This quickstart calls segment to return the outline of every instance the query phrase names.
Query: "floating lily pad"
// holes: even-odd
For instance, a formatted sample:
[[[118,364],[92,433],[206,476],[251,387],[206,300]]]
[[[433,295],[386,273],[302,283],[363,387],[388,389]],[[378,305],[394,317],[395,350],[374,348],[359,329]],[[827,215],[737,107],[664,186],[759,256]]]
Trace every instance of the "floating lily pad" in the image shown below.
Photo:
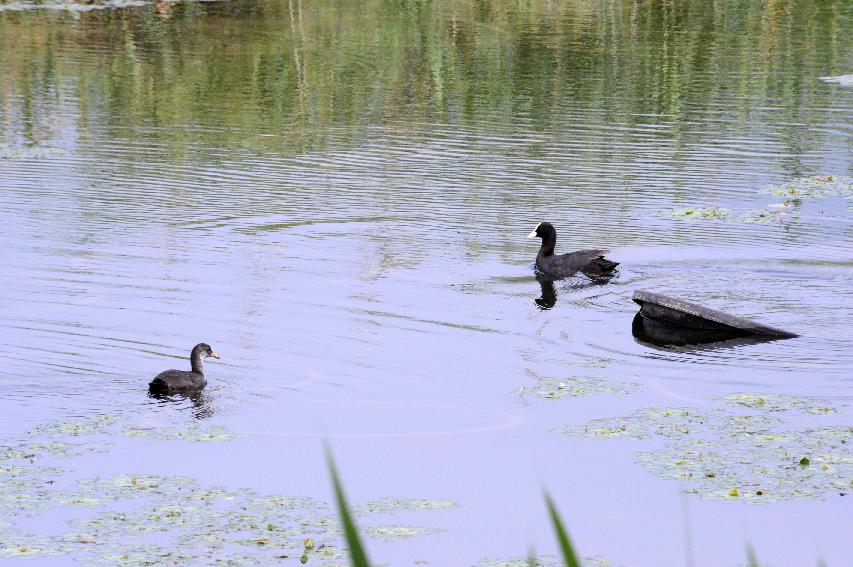
[[[37,427],[32,435],[37,435],[50,437],[73,436],[90,435],[101,434],[109,432],[111,426],[119,420],[118,416],[105,415],[87,419],[73,420],[66,420]]]
[[[763,191],[772,195],[791,199],[814,198],[842,197],[848,199],[853,199],[853,178],[845,176],[831,175],[827,176],[813,176],[797,178],[783,184],[766,186]]]
[[[68,546],[59,546],[49,538],[28,535],[17,539],[4,539],[0,544],[0,557],[15,558],[28,558],[49,555],[59,555],[67,553],[73,549]]]
[[[458,503],[448,500],[408,499],[383,498],[378,500],[373,500],[361,503],[353,507],[353,512],[358,513],[391,513],[399,511],[413,511],[424,510],[447,509],[456,507]]]
[[[519,390],[523,393],[529,393],[541,398],[550,399],[561,399],[575,397],[591,396],[604,393],[617,394],[627,394],[638,390],[639,386],[635,384],[627,384],[610,380],[604,377],[590,376],[572,376],[564,378],[537,378],[537,385],[524,387]]]
[[[409,538],[422,535],[426,535],[439,533],[443,530],[432,528],[411,527],[401,526],[367,526],[363,528],[365,533],[370,537],[386,541],[390,541]]]
[[[674,209],[669,212],[669,215],[676,218],[687,219],[722,220],[732,215],[732,210],[727,208],[715,207],[709,207],[705,208],[700,207],[696,208],[688,208]]]
[[[647,408],[627,417],[596,420],[582,426],[568,426],[557,431],[573,435],[597,438],[664,439],[664,449],[637,453],[638,463],[660,478],[687,482],[686,491],[706,498],[750,502],[770,502],[795,499],[821,499],[834,492],[844,495],[853,489],[853,427],[846,426],[813,428],[802,431],[779,431],[786,411],[821,416],[838,411],[834,405],[803,397],[775,394],[734,393],[719,399],[733,409],[716,409],[704,412],[689,408]],[[751,410],[747,414],[736,410]]]
[[[796,411],[809,414],[820,415],[836,413],[837,409],[833,404],[826,402],[819,402],[809,398],[797,396],[772,394],[732,393],[723,397],[722,400],[731,405],[772,412]]]
[[[224,427],[220,426],[208,427],[204,427],[193,424],[184,429],[176,428],[141,428],[135,427],[122,431],[120,435],[142,438],[152,440],[181,440],[193,442],[217,442],[228,441],[233,439],[237,436]]]
[[[672,437],[679,437],[688,435],[693,431],[695,426],[703,424],[706,418],[700,411],[690,408],[673,408],[653,406],[643,409],[628,417],[605,418],[592,421],[582,426],[568,426],[553,430],[557,432],[577,436],[596,438],[612,438],[645,439],[655,436]]]

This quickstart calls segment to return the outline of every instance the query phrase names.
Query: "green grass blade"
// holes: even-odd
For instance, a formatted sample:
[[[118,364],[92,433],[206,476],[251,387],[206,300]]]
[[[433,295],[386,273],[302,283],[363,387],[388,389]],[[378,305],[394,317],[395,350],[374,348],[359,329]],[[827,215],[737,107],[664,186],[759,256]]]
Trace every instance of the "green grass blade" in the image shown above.
[[[748,567],[759,567],[758,561],[754,551],[751,545],[747,544],[746,550],[747,558],[747,563]]]
[[[538,567],[538,563],[535,551],[532,547],[529,551],[527,561],[527,567]]]
[[[349,509],[339,476],[336,465],[332,456],[330,449],[326,446],[326,456],[329,469],[333,484],[339,516],[342,523],[351,561],[352,567],[371,567],[363,546],[356,526]]]
[[[571,544],[570,540],[563,523],[550,495],[546,491],[545,496],[546,504],[548,508],[553,527],[556,533],[566,567],[580,567],[580,562]]]

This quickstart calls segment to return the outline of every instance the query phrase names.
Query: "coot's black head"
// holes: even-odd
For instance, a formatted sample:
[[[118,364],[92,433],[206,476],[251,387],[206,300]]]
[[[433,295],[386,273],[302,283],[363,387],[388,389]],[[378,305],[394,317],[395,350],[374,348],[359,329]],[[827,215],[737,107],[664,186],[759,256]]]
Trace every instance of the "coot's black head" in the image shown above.
[[[198,358],[196,357],[205,358],[212,357],[218,359],[221,357],[208,344],[204,343],[198,343],[193,349],[191,355],[192,358]]]
[[[537,237],[539,238],[546,239],[556,236],[556,231],[552,224],[545,222],[540,222],[537,226],[528,236],[528,238],[533,238]]]

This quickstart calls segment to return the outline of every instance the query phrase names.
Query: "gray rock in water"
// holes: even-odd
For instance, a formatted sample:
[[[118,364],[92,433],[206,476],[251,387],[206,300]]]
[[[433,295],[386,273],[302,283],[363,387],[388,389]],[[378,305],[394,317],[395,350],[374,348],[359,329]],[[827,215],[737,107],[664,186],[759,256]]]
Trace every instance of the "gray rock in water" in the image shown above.
[[[718,332],[729,332],[742,335],[756,335],[781,338],[792,338],[800,335],[780,329],[758,323],[748,319],[731,315],[696,304],[649,291],[641,290],[634,293],[633,300],[641,306],[640,315],[645,318],[660,323],[699,331]]]

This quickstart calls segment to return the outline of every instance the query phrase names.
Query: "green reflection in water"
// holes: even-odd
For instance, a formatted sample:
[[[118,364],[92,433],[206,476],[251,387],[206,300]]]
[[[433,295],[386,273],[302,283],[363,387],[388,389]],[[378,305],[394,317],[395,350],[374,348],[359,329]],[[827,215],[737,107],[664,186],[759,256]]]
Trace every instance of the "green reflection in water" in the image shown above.
[[[816,78],[840,73],[853,52],[853,41],[844,28],[853,8],[844,0],[815,3],[809,0],[776,2],[723,0],[704,2],[629,1],[519,2],[506,0],[425,2],[382,0],[362,2],[267,1],[245,2],[159,4],[78,14],[39,10],[0,13],[0,117],[7,135],[37,145],[51,140],[68,124],[115,138],[132,137],[138,129],[168,145],[167,159],[177,159],[197,142],[216,147],[242,147],[254,151],[293,153],[323,146],[331,137],[340,144],[350,137],[370,136],[366,130],[337,131],[335,126],[411,123],[521,122],[535,130],[559,126],[571,130],[581,112],[594,122],[627,116],[635,124],[655,122],[648,115],[662,116],[676,124],[675,138],[702,133],[694,122],[713,119],[723,111],[735,132],[769,112],[789,125],[783,144],[796,155],[815,137],[823,136],[801,125],[827,120],[833,90]]]

